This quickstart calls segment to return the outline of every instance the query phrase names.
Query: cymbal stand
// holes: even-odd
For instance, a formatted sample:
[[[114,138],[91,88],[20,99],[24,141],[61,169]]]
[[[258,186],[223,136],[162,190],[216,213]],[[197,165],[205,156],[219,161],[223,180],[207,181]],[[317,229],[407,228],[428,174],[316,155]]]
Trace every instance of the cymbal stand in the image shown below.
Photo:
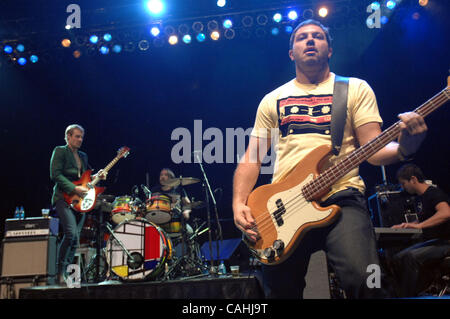
[[[219,239],[222,240],[222,231],[218,216],[216,200],[212,191],[206,174],[202,164],[201,158],[199,158],[199,154],[202,151],[194,151],[195,158],[196,158],[202,172],[203,176],[203,181],[202,185],[205,190],[206,204],[207,210],[208,232],[209,246],[211,263],[211,267],[210,271],[212,275],[217,275],[217,269],[214,265],[214,260],[212,252],[212,244],[211,223],[210,200],[211,199],[214,206],[217,225],[219,234],[218,235]],[[217,255],[219,260],[220,252],[220,248],[218,240],[216,242]]]

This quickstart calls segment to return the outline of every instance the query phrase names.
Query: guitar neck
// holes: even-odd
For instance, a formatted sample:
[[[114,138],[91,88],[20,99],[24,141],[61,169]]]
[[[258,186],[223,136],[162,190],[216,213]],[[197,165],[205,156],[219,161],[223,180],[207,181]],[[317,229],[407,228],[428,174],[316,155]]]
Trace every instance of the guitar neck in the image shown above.
[[[115,165],[122,156],[123,155],[118,155],[102,170],[106,173]],[[97,175],[94,179],[90,184],[93,186],[95,186],[100,180],[100,179]]]
[[[337,181],[353,169],[357,167],[363,162],[372,156],[390,142],[396,139],[400,132],[399,120],[383,132],[378,136],[363,146],[359,147],[342,160],[324,171],[316,178],[304,186],[302,190],[305,197],[310,200],[315,199],[321,196]],[[425,117],[444,104],[450,99],[449,87],[446,88],[414,110],[414,112],[424,117]]]

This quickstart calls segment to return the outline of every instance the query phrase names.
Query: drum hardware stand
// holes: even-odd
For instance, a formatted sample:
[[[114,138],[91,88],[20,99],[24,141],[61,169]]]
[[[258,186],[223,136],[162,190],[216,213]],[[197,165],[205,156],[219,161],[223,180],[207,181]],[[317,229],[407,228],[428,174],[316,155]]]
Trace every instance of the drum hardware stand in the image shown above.
[[[142,255],[137,252],[130,253],[125,247],[121,241],[116,236],[114,232],[109,223],[106,223],[106,227],[116,242],[122,249],[126,254],[128,257],[127,263],[130,268],[132,269],[136,269],[140,267],[144,261]],[[112,244],[111,246],[111,251],[112,249]]]
[[[199,165],[203,175],[203,181],[202,185],[205,189],[206,205],[207,209],[208,235],[210,255],[211,257],[210,264],[211,262],[210,273],[213,275],[217,275],[217,269],[214,265],[214,260],[212,252],[212,244],[211,223],[210,200],[211,197],[214,206],[216,219],[218,230],[218,236],[221,242],[223,240],[222,235],[222,231],[218,216],[216,200],[212,191],[206,174],[203,167],[201,159],[199,158],[200,150],[198,150],[193,152],[194,155]],[[217,256],[220,256],[219,240],[216,241]]]

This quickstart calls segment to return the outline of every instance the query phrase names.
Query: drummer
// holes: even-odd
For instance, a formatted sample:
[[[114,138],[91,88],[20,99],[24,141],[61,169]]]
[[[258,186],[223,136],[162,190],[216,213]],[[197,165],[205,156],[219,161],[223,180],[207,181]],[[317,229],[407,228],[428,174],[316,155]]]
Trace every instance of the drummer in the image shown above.
[[[172,201],[172,212],[173,216],[171,222],[161,225],[160,226],[169,233],[169,236],[174,233],[179,233],[180,230],[176,227],[177,223],[181,222],[181,215],[185,221],[189,220],[191,211],[190,209],[183,209],[182,206],[191,203],[189,199],[185,190],[180,186],[173,187],[169,185],[165,185],[168,180],[176,178],[174,172],[168,168],[164,168],[160,171],[159,180],[160,184],[151,188],[152,195],[160,194],[165,195],[170,197]],[[186,231],[187,235],[191,235],[193,231],[192,227],[186,222]]]

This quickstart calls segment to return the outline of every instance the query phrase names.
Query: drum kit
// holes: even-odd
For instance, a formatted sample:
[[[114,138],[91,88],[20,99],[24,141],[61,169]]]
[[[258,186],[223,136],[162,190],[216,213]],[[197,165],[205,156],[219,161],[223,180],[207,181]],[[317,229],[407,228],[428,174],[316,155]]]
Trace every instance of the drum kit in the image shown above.
[[[109,213],[109,220],[115,225],[99,220],[97,232],[105,233],[96,237],[101,239],[101,245],[97,242],[97,256],[93,257],[87,268],[87,281],[96,277],[97,281],[108,279],[119,279],[124,281],[147,280],[166,280],[197,276],[202,276],[208,273],[208,268],[202,259],[198,242],[199,236],[208,230],[205,222],[200,225],[201,219],[195,218],[188,224],[182,216],[181,212],[185,210],[193,210],[203,208],[206,204],[201,201],[187,203],[182,201],[180,195],[171,193],[152,193],[146,188],[146,197],[144,201],[140,198],[127,195],[115,197],[108,195],[101,195],[100,200],[101,211]],[[172,188],[189,185],[200,182],[199,178],[180,178],[169,179],[164,185]],[[92,235],[95,231],[92,223],[86,222],[81,235],[88,234],[92,244],[94,236]]]

